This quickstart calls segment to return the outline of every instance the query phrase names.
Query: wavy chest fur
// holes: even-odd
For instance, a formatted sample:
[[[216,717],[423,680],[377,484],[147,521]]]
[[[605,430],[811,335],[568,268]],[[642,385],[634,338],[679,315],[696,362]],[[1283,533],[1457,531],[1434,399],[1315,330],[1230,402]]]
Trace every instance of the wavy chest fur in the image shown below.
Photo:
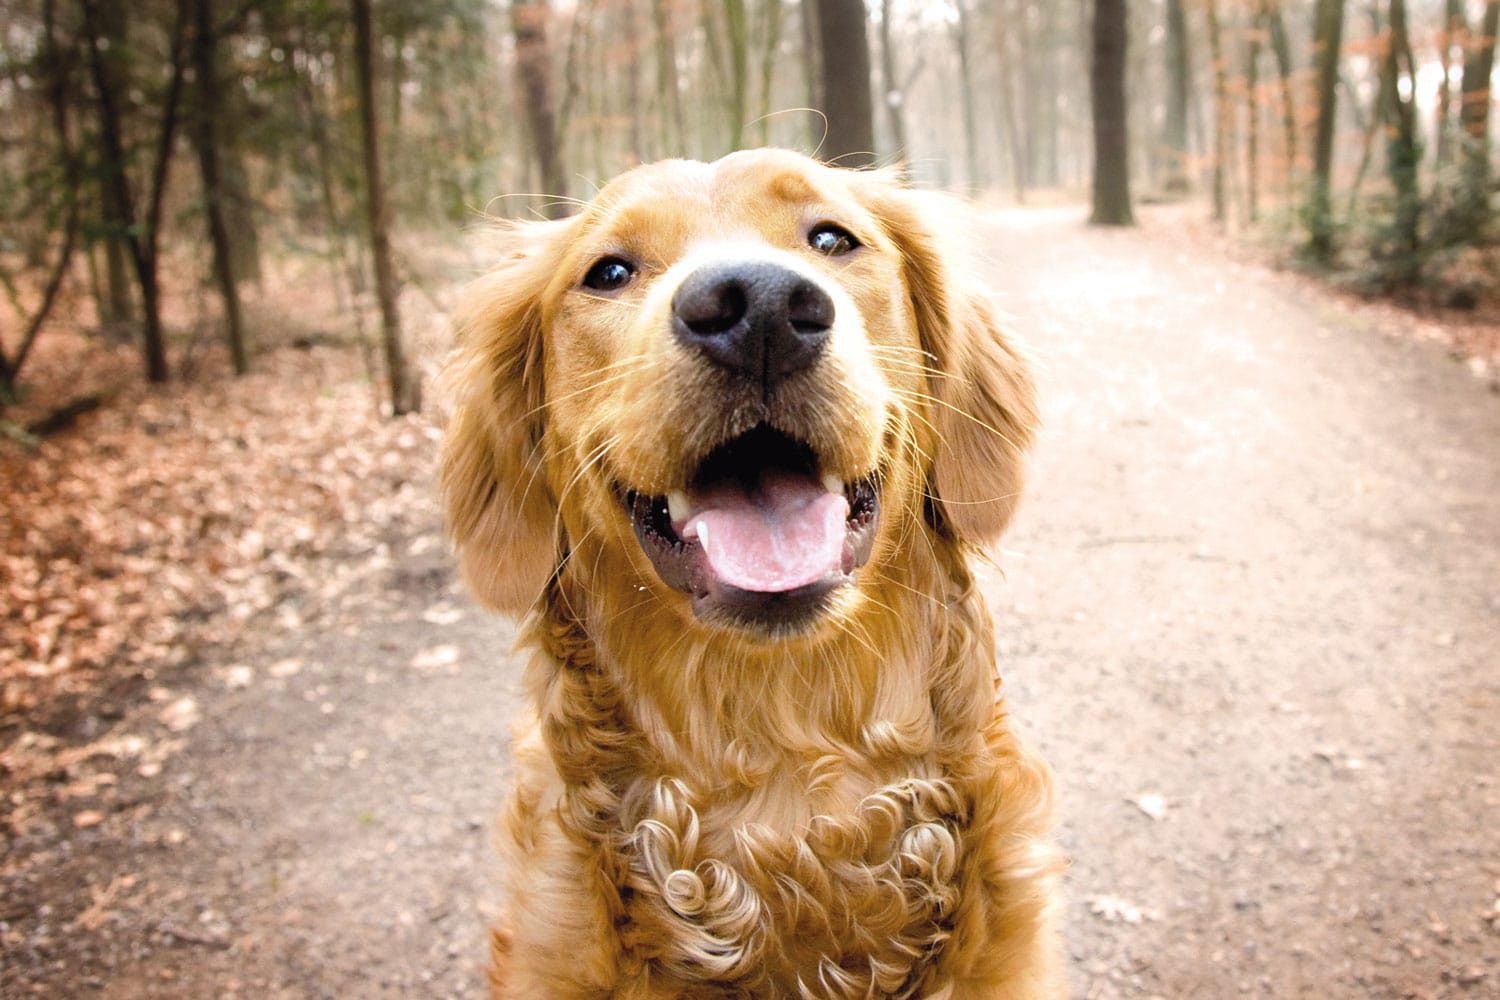
[[[945,681],[940,664],[919,685],[921,715],[857,726],[858,748],[827,738],[821,755],[806,747],[783,753],[782,761],[802,757],[801,766],[756,768],[756,752],[719,732],[697,741],[722,749],[711,763],[698,759],[655,707],[623,697],[617,669],[580,624],[553,616],[536,630],[557,668],[542,693],[542,734],[565,785],[560,816],[565,832],[594,856],[595,877],[627,960],[651,986],[689,997],[780,996],[834,998],[927,996],[942,987],[937,962],[950,935],[970,863],[967,832],[974,809],[974,786],[964,762],[985,754],[970,697],[935,698],[931,684]],[[974,652],[967,646],[940,658],[949,664]],[[714,716],[732,715],[736,706],[720,706]]]

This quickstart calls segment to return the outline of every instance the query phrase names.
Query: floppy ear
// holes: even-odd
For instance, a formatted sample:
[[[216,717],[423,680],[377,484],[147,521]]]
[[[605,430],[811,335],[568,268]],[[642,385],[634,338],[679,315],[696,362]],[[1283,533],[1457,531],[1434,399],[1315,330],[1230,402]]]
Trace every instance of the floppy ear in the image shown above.
[[[908,290],[922,346],[938,373],[929,378],[928,392],[937,399],[929,418],[936,432],[929,482],[929,517],[937,528],[975,545],[992,541],[1004,530],[1017,506],[1024,481],[1024,453],[1031,443],[1037,419],[1033,384],[1027,364],[1001,330],[990,295],[968,271],[972,242],[962,219],[964,205],[948,195],[899,189],[890,176],[869,175],[872,190],[866,200],[901,251]]]
[[[448,526],[464,579],[477,599],[491,609],[519,616],[530,608],[556,567],[562,544],[555,503],[544,474],[541,445],[544,422],[542,295],[554,270],[552,245],[564,223],[522,224],[506,235],[515,241],[505,261],[471,285],[456,316],[457,348],[446,375],[455,405],[446,429],[441,466],[441,486]]]

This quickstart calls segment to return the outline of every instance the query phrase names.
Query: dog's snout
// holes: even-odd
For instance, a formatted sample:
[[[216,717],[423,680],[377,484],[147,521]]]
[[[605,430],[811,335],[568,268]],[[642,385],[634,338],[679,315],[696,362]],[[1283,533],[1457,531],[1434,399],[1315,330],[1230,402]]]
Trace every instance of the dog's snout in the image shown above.
[[[674,332],[679,341],[701,352],[719,366],[768,387],[795,372],[811,366],[826,345],[835,316],[833,300],[814,281],[790,269],[768,262],[742,262],[705,265],[692,273],[677,290],[672,303]]]

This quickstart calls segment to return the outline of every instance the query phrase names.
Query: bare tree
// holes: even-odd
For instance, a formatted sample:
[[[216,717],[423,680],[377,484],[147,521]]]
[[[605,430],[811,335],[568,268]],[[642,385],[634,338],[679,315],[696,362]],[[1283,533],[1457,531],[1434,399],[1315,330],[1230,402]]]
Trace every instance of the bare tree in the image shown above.
[[[747,123],[749,103],[749,30],[745,0],[722,0],[724,20],[727,31],[727,63],[729,70],[729,84],[725,98],[726,117],[729,130],[728,148],[733,151],[744,146],[744,131]]]
[[[548,197],[542,210],[552,218],[565,214],[566,179],[561,160],[551,88],[551,57],[546,30],[549,13],[546,0],[514,0],[512,7],[512,24],[516,46],[516,69],[521,89],[525,96],[525,108],[532,148],[540,174],[539,180],[543,191]]]
[[[1331,201],[1331,180],[1337,104],[1337,90],[1344,17],[1344,0],[1317,0],[1314,41],[1318,117],[1315,130],[1313,175],[1303,216],[1308,235],[1306,247],[1309,257],[1326,262],[1332,255],[1334,244],[1334,223]]]
[[[355,60],[365,182],[365,201],[377,295],[382,318],[382,335],[393,413],[398,416],[418,410],[421,404],[420,383],[406,361],[401,335],[398,301],[399,292],[389,239],[389,216],[380,158],[373,61],[373,26],[370,0],[351,0],[355,34]]]
[[[54,305],[70,269],[80,226],[79,160],[72,141],[69,120],[72,60],[57,38],[54,0],[44,0],[42,14],[43,26],[42,43],[38,56],[38,68],[41,73],[63,170],[63,230],[60,249],[43,287],[39,302],[22,324],[22,331],[14,354],[8,355],[0,341],[0,408],[15,400],[18,377]]]
[[[129,282],[130,255],[129,238],[132,224],[127,217],[127,207],[119,202],[119,189],[110,165],[114,162],[107,131],[101,128],[98,133],[100,169],[96,170],[99,186],[99,204],[103,233],[104,279],[102,293],[98,297],[100,317],[104,331],[113,339],[123,339],[133,319],[134,310]],[[122,3],[110,3],[102,6],[88,5],[84,9],[91,75],[103,79],[102,87],[114,95],[128,93],[127,57],[130,50],[126,39],[128,6]]]
[[[1024,140],[1019,108],[1020,96],[1018,92],[1014,34],[1010,29],[1010,9],[1005,0],[1001,0],[997,5],[995,21],[996,33],[996,50],[999,56],[1001,81],[999,99],[1001,122],[1012,161],[1012,178],[1014,197],[1018,203],[1023,202],[1030,177],[1026,144]]]
[[[822,109],[825,105],[822,88],[821,43],[816,2],[812,0],[799,0],[805,101],[807,109]],[[820,149],[826,140],[826,118],[819,114],[808,114],[807,119],[809,149]]]
[[[1246,33],[1245,46],[1246,163],[1245,186],[1247,219],[1252,223],[1257,222],[1259,215],[1260,177],[1260,58],[1264,42],[1263,22],[1259,16]]]
[[[760,103],[757,117],[759,140],[762,145],[769,145],[775,75],[781,45],[785,11],[784,0],[766,0],[765,4],[762,55],[760,70]]]
[[[906,129],[904,109],[905,94],[899,77],[894,48],[892,18],[892,0],[881,0],[879,35],[882,86],[880,102],[885,109],[894,156],[899,159],[905,159],[910,152]]]
[[[957,52],[960,73],[959,77],[964,129],[964,147],[967,183],[976,190],[984,181],[981,171],[978,148],[978,138],[977,111],[975,105],[975,87],[969,41],[970,13],[967,0],[955,0],[956,19],[953,27],[952,36]]]
[[[827,117],[827,138],[820,153],[825,159],[847,166],[866,165],[874,160],[873,112],[871,96],[870,59],[866,33],[866,18],[863,0],[817,0],[823,109]]]
[[[1125,82],[1128,19],[1125,0],[1095,0],[1093,25],[1091,82],[1095,155],[1092,222],[1097,225],[1130,225],[1134,223],[1129,184],[1129,155]]]
[[[1214,120],[1212,189],[1213,218],[1222,224],[1227,218],[1227,193],[1232,125],[1232,108],[1230,103],[1227,59],[1225,55],[1219,11],[1218,0],[1205,0],[1205,15],[1213,81],[1213,98]]]
[[[1167,97],[1166,101],[1164,139],[1169,160],[1165,185],[1168,191],[1180,193],[1189,190],[1191,186],[1187,165],[1189,156],[1187,132],[1190,85],[1190,66],[1186,16],[1183,0],[1166,0]]]
[[[118,80],[110,74],[104,52],[111,46],[109,37],[101,33],[101,16],[97,0],[81,0],[90,68],[96,91],[104,161],[102,165],[111,198],[126,225],[125,237],[141,294],[143,318],[143,351],[148,380],[164,383],[169,377],[160,307],[159,254],[162,213],[172,159],[185,68],[184,51],[188,12],[186,0],[178,0],[170,36],[168,77],[157,126],[155,155],[147,188],[147,206],[139,218],[127,171],[128,154],[126,149]]]
[[[1283,136],[1284,158],[1284,176],[1288,200],[1294,189],[1294,180],[1297,170],[1297,153],[1298,149],[1295,88],[1290,44],[1281,10],[1281,0],[1260,0],[1260,15],[1266,30],[1277,67]]]
[[[1500,28],[1500,0],[1488,0],[1477,37],[1472,39],[1465,63],[1461,89],[1460,125],[1463,145],[1462,178],[1459,194],[1453,213],[1455,236],[1471,240],[1488,224],[1489,214],[1490,152],[1489,127],[1492,76],[1495,58],[1496,35]]]
[[[1454,79],[1452,54],[1454,46],[1460,42],[1466,29],[1466,21],[1463,0],[1445,0],[1444,24],[1439,34],[1439,51],[1442,74],[1436,114],[1437,128],[1436,164],[1441,167],[1450,162],[1453,145],[1452,94]]]
[[[194,28],[192,54],[196,95],[193,118],[193,136],[197,151],[204,201],[204,213],[213,254],[215,276],[223,303],[227,342],[235,374],[245,374],[250,368],[241,314],[241,308],[234,270],[230,236],[224,210],[225,198],[217,130],[222,104],[220,96],[217,29],[215,25],[213,0],[194,0]]]
[[[1421,197],[1418,185],[1418,172],[1421,156],[1416,127],[1417,70],[1410,43],[1405,0],[1388,0],[1389,31],[1382,69],[1386,82],[1382,89],[1385,99],[1382,114],[1387,124],[1386,167],[1396,197],[1389,242],[1382,250],[1388,262],[1388,278],[1396,285],[1412,284],[1420,274],[1419,229],[1421,214]]]
[[[671,0],[652,0],[652,13],[656,37],[657,99],[663,111],[659,116],[662,134],[662,148],[669,155],[680,156],[686,153],[686,127],[683,114],[681,86],[674,35],[671,25],[668,5]]]

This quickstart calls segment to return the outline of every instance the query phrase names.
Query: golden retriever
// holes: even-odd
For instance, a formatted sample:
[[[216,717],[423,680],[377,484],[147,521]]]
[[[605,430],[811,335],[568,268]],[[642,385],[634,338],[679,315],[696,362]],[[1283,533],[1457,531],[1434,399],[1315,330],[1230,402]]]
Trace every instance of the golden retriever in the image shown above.
[[[952,199],[903,189],[890,172],[836,170],[789,151],[756,150],[705,163],[672,160],[628,171],[569,219],[513,226],[503,260],[475,285],[461,317],[441,478],[450,526],[467,584],[489,608],[526,617],[532,712],[517,731],[514,793],[503,822],[508,913],[495,935],[494,995],[523,998],[893,997],[1004,998],[1055,996],[1063,991],[1059,944],[1052,925],[1059,857],[1047,841],[1051,781],[1044,766],[1020,748],[1001,705],[991,619],[969,566],[970,555],[999,535],[1014,511],[1035,414],[1029,373],[963,266],[971,252]]]

